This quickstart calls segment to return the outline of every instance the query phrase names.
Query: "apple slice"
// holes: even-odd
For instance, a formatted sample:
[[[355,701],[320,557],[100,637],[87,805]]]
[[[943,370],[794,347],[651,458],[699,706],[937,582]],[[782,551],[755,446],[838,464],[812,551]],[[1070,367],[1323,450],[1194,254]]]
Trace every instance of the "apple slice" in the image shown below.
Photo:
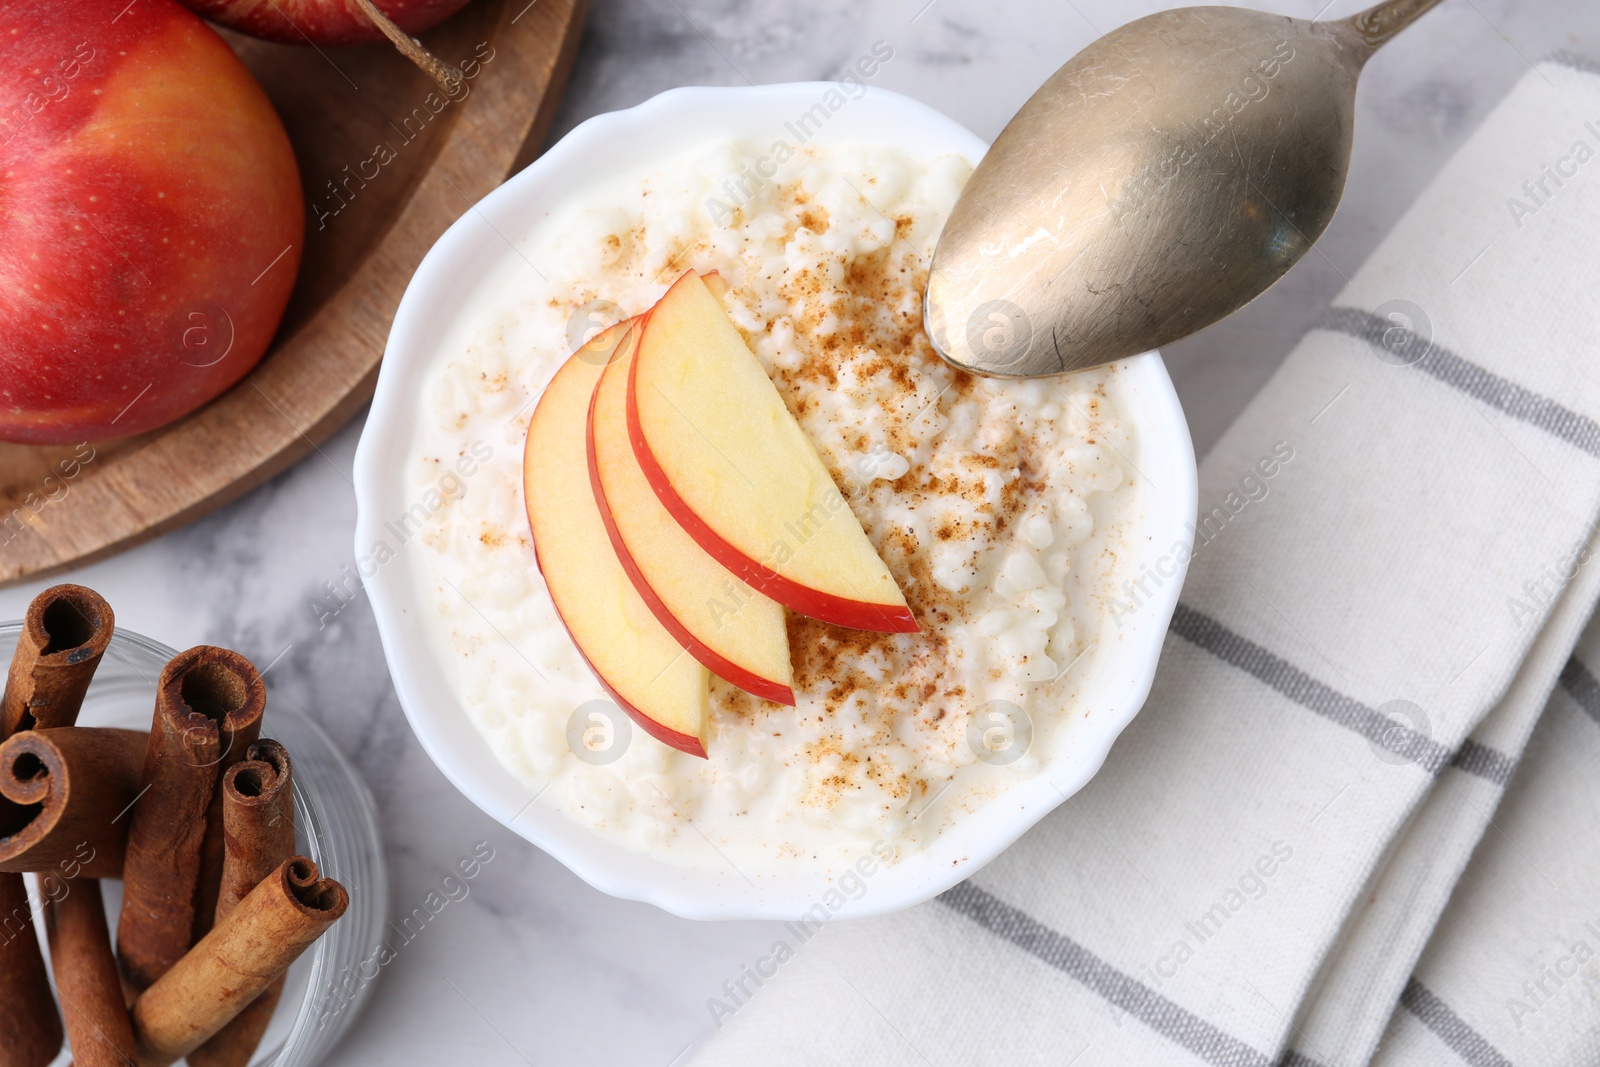
[[[524,457],[525,498],[538,565],[560,618],[601,685],[645,732],[672,747],[704,758],[708,707],[708,672],[664,628],[641,598],[612,549],[590,482],[586,441],[589,404],[608,360],[633,327],[626,321],[608,329],[571,355],[544,391],[530,421]]]
[[[711,271],[701,275],[701,279],[712,294],[720,303],[730,286],[726,279],[717,271]]]
[[[595,390],[588,418],[588,460],[594,495],[615,553],[638,593],[666,630],[708,669],[729,682],[757,696],[786,705],[795,704],[784,608],[738,580],[694,541],[663,507],[640,467],[628,436],[626,414],[627,382],[639,332],[636,327],[617,348]]]
[[[746,583],[793,610],[833,624],[884,632],[914,632],[919,628],[890,572],[877,554],[806,435],[763,368],[702,279],[691,271],[680,277],[647,316],[630,371],[627,407],[629,436],[640,465],[664,507],[705,551]]]

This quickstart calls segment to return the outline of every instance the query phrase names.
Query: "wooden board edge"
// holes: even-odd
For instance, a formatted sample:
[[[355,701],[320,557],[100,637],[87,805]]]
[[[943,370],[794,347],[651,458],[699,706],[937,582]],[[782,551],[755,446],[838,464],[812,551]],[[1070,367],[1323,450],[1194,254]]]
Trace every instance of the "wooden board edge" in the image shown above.
[[[546,147],[545,142],[575,63],[589,12],[590,0],[574,0],[568,30],[561,41],[551,75],[551,85],[557,87],[555,92],[547,91],[542,97],[531,127],[513,160],[508,176],[519,172],[540,155]]]

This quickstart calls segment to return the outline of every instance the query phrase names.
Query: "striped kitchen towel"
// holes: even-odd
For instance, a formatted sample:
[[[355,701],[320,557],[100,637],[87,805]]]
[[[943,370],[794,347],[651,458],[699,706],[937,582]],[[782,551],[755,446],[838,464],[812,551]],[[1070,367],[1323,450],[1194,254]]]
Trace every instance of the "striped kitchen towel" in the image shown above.
[[[884,919],[830,924],[720,1026],[696,1064],[1050,1065],[1571,1065],[1600,1063],[1600,629],[1584,634],[1600,593],[1595,537],[1600,490],[1600,72],[1574,57],[1552,57],[1527,75],[1452,160],[1202,464],[1201,518],[1266,456],[1286,454],[1266,496],[1222,524],[1201,524],[1202,538],[1149,701],[1094,780],[987,868],[932,903]]]

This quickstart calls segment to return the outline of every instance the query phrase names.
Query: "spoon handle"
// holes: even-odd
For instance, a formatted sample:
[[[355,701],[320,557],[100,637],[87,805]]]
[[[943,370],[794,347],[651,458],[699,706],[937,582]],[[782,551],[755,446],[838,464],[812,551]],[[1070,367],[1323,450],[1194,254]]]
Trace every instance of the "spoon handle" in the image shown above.
[[[1345,24],[1357,34],[1370,51],[1375,51],[1438,4],[1442,0],[1387,0],[1346,20]]]

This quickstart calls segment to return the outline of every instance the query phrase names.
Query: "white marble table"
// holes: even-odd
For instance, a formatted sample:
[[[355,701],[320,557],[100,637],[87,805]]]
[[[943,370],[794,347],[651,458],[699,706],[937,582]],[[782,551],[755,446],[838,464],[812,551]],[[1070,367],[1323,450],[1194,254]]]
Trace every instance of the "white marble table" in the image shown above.
[[[497,855],[462,902],[451,905],[386,968],[371,1007],[330,1062],[338,1065],[437,1064],[619,1064],[666,1067],[714,1028],[705,1002],[772,942],[771,928],[762,923],[696,924],[600,894],[462,800],[425,757],[407,727],[389,682],[370,609],[360,598],[319,629],[317,607],[351,561],[354,506],[349,476],[360,419],[293,470],[235,504],[174,534],[71,576],[104,592],[123,625],[181,647],[208,641],[238,648],[270,668],[271,690],[310,709],[354,758],[377,795],[394,879],[393,912],[410,912],[478,841],[490,841]],[[594,0],[578,63],[553,136],[598,112],[625,107],[675,85],[830,79],[881,39],[895,50],[874,83],[924,99],[989,138],[1053,69],[1100,32],[1171,3],[1160,0],[816,0]],[[1271,292],[1240,313],[1165,353],[1202,454],[1457,145],[1534,58],[1562,47],[1600,59],[1600,7],[1591,0],[1450,0],[1374,60],[1363,81],[1354,166],[1344,206],[1315,252]],[[0,618],[16,618],[42,581],[0,592]],[[1316,16],[1327,0],[1264,0],[1260,6],[1303,17]],[[1354,12],[1354,0],[1334,0],[1325,18]]]

